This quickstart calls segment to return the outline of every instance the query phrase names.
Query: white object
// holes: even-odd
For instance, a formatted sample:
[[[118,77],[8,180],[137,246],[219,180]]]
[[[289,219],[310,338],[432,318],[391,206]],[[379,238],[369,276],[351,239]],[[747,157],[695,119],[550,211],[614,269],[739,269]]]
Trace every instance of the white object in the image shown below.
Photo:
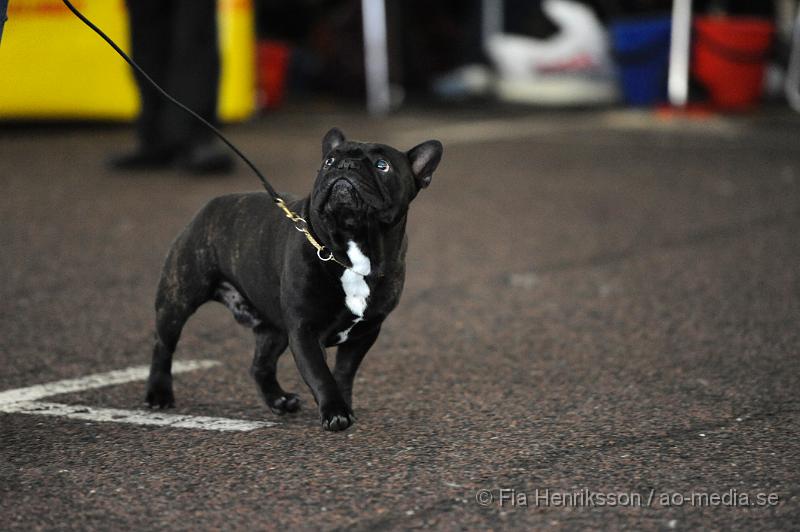
[[[592,11],[584,5],[566,0],[546,0],[541,7],[561,30],[547,39],[536,39],[531,37],[506,34],[498,34],[489,38],[487,52],[498,71],[497,91],[500,98],[509,101],[547,105],[593,104],[614,102],[619,96],[611,58],[607,33]]]

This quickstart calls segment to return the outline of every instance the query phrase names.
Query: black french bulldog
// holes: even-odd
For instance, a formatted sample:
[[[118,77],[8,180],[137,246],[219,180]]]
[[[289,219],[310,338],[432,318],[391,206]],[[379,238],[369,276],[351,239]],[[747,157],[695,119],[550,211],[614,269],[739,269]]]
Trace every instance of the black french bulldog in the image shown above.
[[[386,145],[348,141],[340,130],[332,128],[322,141],[323,162],[310,196],[297,200],[287,200],[288,207],[307,220],[310,231],[337,259],[326,262],[319,259],[315,249],[263,192],[225,195],[209,201],[176,239],[167,257],[157,291],[155,344],[146,397],[150,407],[174,407],[171,371],[172,357],[184,324],[200,305],[212,300],[226,304],[238,322],[254,330],[256,346],[251,372],[268,406],[278,415],[299,410],[298,395],[283,391],[276,378],[276,363],[288,344],[298,368],[318,404],[323,429],[335,431],[345,429],[353,423],[352,392],[354,378],[361,361],[375,341],[385,318],[396,307],[404,284],[407,208],[420,189],[427,187],[444,151],[440,141],[429,140],[404,153]],[[324,348],[338,345],[333,374],[327,365]]]

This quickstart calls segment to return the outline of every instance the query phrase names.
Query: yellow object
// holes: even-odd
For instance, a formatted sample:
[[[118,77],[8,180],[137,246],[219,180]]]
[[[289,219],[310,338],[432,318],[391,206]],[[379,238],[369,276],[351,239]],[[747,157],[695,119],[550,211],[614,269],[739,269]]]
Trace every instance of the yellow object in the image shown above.
[[[130,67],[96,34],[70,13],[60,0],[11,0],[0,53],[0,118],[10,119],[35,118],[59,119],[64,118],[130,120],[138,114],[139,99]],[[254,42],[252,0],[218,0],[218,21],[222,71],[220,85],[219,116],[224,122],[246,119],[255,109]],[[131,49],[124,0],[73,0],[73,4],[127,52]]]

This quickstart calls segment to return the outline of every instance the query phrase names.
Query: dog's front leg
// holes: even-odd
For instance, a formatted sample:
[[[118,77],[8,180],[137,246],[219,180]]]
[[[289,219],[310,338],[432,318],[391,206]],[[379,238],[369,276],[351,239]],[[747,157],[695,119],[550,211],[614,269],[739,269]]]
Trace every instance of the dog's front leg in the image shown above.
[[[321,343],[319,334],[310,327],[300,326],[290,333],[289,338],[290,347],[300,374],[310,389],[319,407],[322,426],[325,430],[335,431],[344,430],[352,424],[353,420],[352,411],[342,397],[336,382],[327,366],[324,349]]]
[[[380,324],[372,330],[360,337],[346,341],[337,348],[336,360],[334,370],[334,377],[338,385],[341,394],[348,406],[352,409],[352,391],[354,379],[357,371],[364,357],[376,340],[380,331]]]

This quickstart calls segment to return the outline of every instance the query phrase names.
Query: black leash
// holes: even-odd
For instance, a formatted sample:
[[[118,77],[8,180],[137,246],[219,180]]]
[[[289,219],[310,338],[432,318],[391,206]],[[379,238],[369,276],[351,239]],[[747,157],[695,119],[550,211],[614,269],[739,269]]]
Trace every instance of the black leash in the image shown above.
[[[191,115],[209,129],[239,157],[243,160],[256,175],[267,192],[272,198],[276,204],[293,223],[296,229],[301,232],[316,250],[318,258],[323,261],[333,261],[345,268],[349,268],[348,266],[334,257],[331,250],[318,242],[315,237],[311,234],[307,221],[296,213],[289,209],[284,200],[253,163],[212,124],[197,113],[169,94],[160,86],[106,34],[74,7],[70,0],[62,0],[68,9],[86,25],[102,38],[133,68],[155,89],[170,102]]]

